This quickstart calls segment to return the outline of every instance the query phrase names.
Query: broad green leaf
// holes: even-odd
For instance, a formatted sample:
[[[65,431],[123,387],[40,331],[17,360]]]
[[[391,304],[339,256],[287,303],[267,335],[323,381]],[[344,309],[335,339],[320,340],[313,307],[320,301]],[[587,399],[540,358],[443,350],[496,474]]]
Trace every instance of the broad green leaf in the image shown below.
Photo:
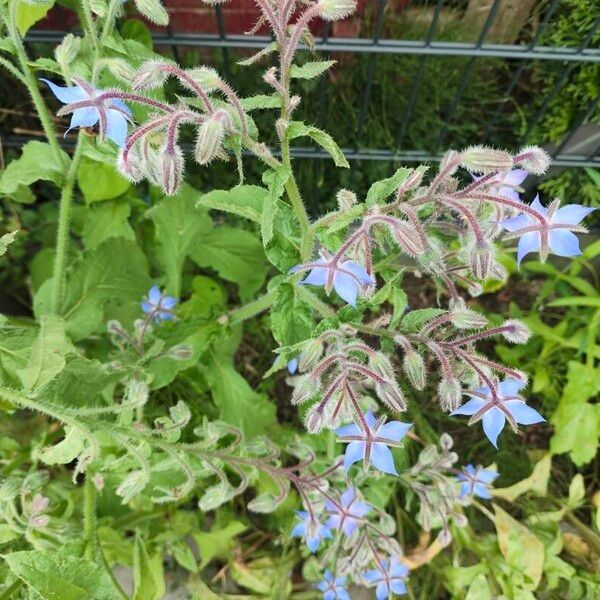
[[[241,99],[240,102],[245,111],[250,112],[254,110],[275,109],[281,108],[281,97],[277,94],[267,95],[261,94]]]
[[[140,302],[152,285],[148,272],[148,263],[138,245],[131,241],[120,238],[113,238],[107,240],[94,250],[88,251],[68,270],[63,307],[63,316],[67,325],[67,332],[74,341],[78,341],[103,328],[106,321],[113,318],[121,320],[125,324],[129,324],[140,315]],[[47,280],[40,288],[34,298],[34,312],[38,318],[42,315],[51,313],[50,301],[52,289],[52,280]]]
[[[152,219],[155,225],[156,233],[156,239],[160,248],[158,259],[162,264],[166,275],[167,291],[177,297],[181,294],[181,276],[183,264],[188,255],[197,247],[200,254],[204,245],[203,239],[211,233],[213,227],[212,220],[208,214],[207,210],[196,206],[197,196],[197,191],[185,184],[176,195],[157,204],[147,212],[148,217]]]
[[[600,296],[596,297],[579,297],[570,297],[562,298],[549,302],[547,306],[572,306],[595,307],[600,307]]]
[[[222,226],[214,228],[200,238],[191,250],[190,257],[200,266],[215,269],[223,279],[234,282],[239,286],[240,296],[243,300],[249,299],[263,285],[268,267],[261,242],[255,235],[248,231],[228,226]]]
[[[568,502],[569,506],[576,507],[584,499],[585,495],[585,486],[583,478],[581,474],[577,473],[572,479],[569,487]]]
[[[82,192],[85,200],[87,204],[100,201],[113,199],[125,193],[131,186],[130,182],[120,175],[114,165],[110,165],[103,162],[94,161],[84,157],[78,170],[77,179],[78,185]]]
[[[131,240],[135,240],[135,234],[128,220],[131,210],[130,205],[127,199],[116,199],[97,204],[85,209],[87,214],[82,233],[82,238],[87,249],[96,249],[101,243],[110,238],[121,238]]]
[[[550,476],[551,462],[551,454],[546,454],[541,460],[536,463],[531,474],[526,478],[506,488],[494,488],[493,495],[512,501],[525,492],[532,492],[540,496],[545,496],[547,492],[548,481]]]
[[[57,162],[49,144],[44,142],[36,141],[30,141],[24,145],[21,156],[10,162],[1,175],[0,182],[0,194],[11,195],[15,194],[21,186],[26,186],[40,180],[51,181],[58,185],[61,184],[70,159],[66,153],[61,150],[61,163]],[[21,2],[18,6],[31,6]],[[18,200],[18,196],[14,199]]]
[[[6,554],[2,557],[14,574],[18,577],[40,597],[45,600],[120,600],[105,570],[98,565],[82,558],[64,555],[58,552],[49,553],[33,550]]]
[[[142,538],[138,534],[134,548],[133,572],[134,584],[134,589],[133,600],[160,600],[164,597],[165,589],[165,585],[163,577],[162,562],[159,556],[151,559],[149,555],[145,544]]]
[[[430,320],[446,312],[446,310],[434,308],[428,308],[424,309],[419,309],[410,311],[405,315],[400,324],[402,331],[411,333],[419,330]]]
[[[38,330],[33,327],[21,327],[9,325],[5,325],[0,330],[0,365],[3,379],[16,386],[21,384],[19,372],[27,366],[32,349],[32,346],[38,334]]]
[[[269,194],[268,190],[262,187],[250,185],[240,185],[228,190],[215,190],[201,196],[198,201],[198,205],[206,208],[218,210],[226,212],[247,218],[257,223],[260,223],[264,203]]]
[[[31,390],[42,387],[56,377],[65,366],[66,362],[65,355],[75,349],[66,335],[64,319],[54,315],[43,315],[40,319],[40,331],[32,346],[31,353],[27,366],[20,370],[18,374],[25,390]]]
[[[210,532],[196,532],[192,534],[200,553],[200,568],[202,569],[206,566],[215,558],[227,558],[230,552],[236,545],[235,537],[247,529],[246,525],[240,521],[233,520],[223,527],[217,526],[213,526]]]
[[[290,77],[294,79],[313,79],[321,75],[331,68],[338,61],[332,60],[326,61],[313,61],[305,63],[301,66],[293,65],[290,70]]]
[[[474,578],[474,579],[470,585],[464,600],[488,600],[493,597],[488,583],[486,577],[482,574]]]
[[[544,544],[525,526],[516,520],[500,507],[494,504],[495,522],[499,547],[508,565],[515,570],[524,574],[526,579],[526,589],[535,590],[540,582],[543,572],[545,552]]]
[[[390,177],[376,182],[372,184],[367,194],[366,201],[367,206],[371,206],[379,203],[383,203],[387,198],[395,192],[398,188],[408,177],[412,173],[413,169],[405,168],[404,167],[399,169]]]
[[[47,2],[39,2],[31,3],[22,1],[18,2],[17,8],[16,21],[17,27],[21,35],[23,38],[31,26],[45,17],[47,13],[54,5],[54,0]]]
[[[44,463],[49,465],[60,464],[68,464],[77,458],[84,448],[86,438],[82,431],[76,428],[70,427],[65,427],[65,437],[59,442],[41,452],[40,458]]]
[[[283,194],[285,185],[291,175],[290,169],[281,168],[274,172],[269,188],[269,194],[266,198],[262,208],[261,223],[261,234],[264,247],[273,239],[274,231],[274,225],[278,211],[278,200]]]
[[[153,50],[153,45],[152,34],[146,25],[140,19],[127,19],[122,24],[120,30],[121,36],[125,39],[135,40],[150,50]]]
[[[276,288],[276,297],[271,309],[271,324],[273,336],[281,346],[289,346],[310,338],[314,327],[314,322],[312,316],[312,310],[307,303],[297,296],[298,286],[287,282],[283,282]]]
[[[159,0],[135,0],[135,5],[140,14],[147,18],[148,20],[157,25],[164,26],[168,25],[169,21],[169,15]]]
[[[301,137],[309,137],[323,148],[331,157],[336,165],[339,167],[349,168],[350,166],[342,151],[332,137],[325,132],[313,126],[309,126],[299,121],[294,121],[290,123],[285,135],[291,140]]]

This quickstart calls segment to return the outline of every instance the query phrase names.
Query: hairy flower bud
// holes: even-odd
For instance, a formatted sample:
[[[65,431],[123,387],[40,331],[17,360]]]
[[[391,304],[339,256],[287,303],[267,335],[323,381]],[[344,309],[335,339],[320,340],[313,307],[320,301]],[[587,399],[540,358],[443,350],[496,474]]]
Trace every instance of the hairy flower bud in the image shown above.
[[[126,390],[127,403],[137,406],[143,405],[147,402],[149,395],[149,386],[145,381],[132,380],[128,384]]]
[[[122,175],[133,183],[138,183],[143,179],[145,175],[143,167],[143,163],[140,155],[135,146],[125,155],[125,148],[120,150],[117,162],[117,168]]]
[[[305,422],[305,426],[308,432],[314,434],[318,433],[323,429],[325,421],[324,416],[323,410],[317,406],[310,409],[306,416]]]
[[[467,149],[461,153],[461,165],[465,168],[472,172],[485,174],[500,171],[509,171],[513,166],[513,160],[511,156],[508,152],[493,149],[482,146],[474,146]]]
[[[420,255],[426,251],[426,247],[422,242],[420,236],[415,234],[414,227],[409,222],[399,221],[396,224],[390,227],[392,233],[399,246],[409,255],[415,257]]]
[[[348,210],[357,203],[357,197],[355,193],[346,189],[342,189],[337,192],[336,197],[337,202],[339,210],[344,211]]]
[[[443,378],[438,385],[438,396],[441,408],[446,411],[451,412],[455,410],[460,406],[462,395],[462,389],[459,381],[455,378],[451,379]]]
[[[322,355],[324,350],[323,343],[320,339],[316,338],[317,339],[312,339],[306,342],[303,346],[299,356],[299,365],[300,371],[306,371],[313,368]]]
[[[185,70],[185,74],[193,80],[204,92],[209,93],[219,88],[222,84],[222,80],[219,74],[213,67],[201,66]],[[183,86],[194,91],[192,86],[183,78],[181,82]]]
[[[531,332],[527,326],[520,321],[513,319],[505,321],[503,327],[507,328],[503,333],[504,338],[508,341],[515,344],[526,344],[531,335]]]
[[[155,89],[163,86],[169,75],[169,73],[161,68],[163,65],[170,65],[163,60],[157,60],[153,59],[145,62],[139,67],[131,84],[132,89],[138,91]]]
[[[379,399],[391,410],[398,412],[404,412],[407,406],[405,398],[402,391],[394,379],[392,381],[381,384],[376,384],[375,391]]]
[[[306,401],[317,394],[321,388],[321,383],[320,379],[309,374],[297,376],[294,382],[294,389],[291,400],[292,404],[297,405]]]
[[[332,21],[344,19],[352,14],[356,11],[357,4],[357,0],[319,0],[318,5],[319,13],[321,18]]]
[[[407,351],[404,357],[403,364],[403,368],[411,384],[415,389],[420,390],[424,389],[426,382],[426,372],[424,359],[419,353],[411,349],[412,350]]]
[[[551,159],[548,153],[540,147],[534,146],[531,146],[521,149],[515,158],[515,162],[529,172],[536,175],[542,175],[547,171],[551,163]]]
[[[68,68],[74,61],[78,55],[82,40],[83,39],[70,33],[65,36],[60,44],[55,48],[54,53],[56,60],[63,70],[68,70]]]
[[[482,245],[475,244],[470,253],[470,264],[473,275],[480,280],[484,280],[489,277],[491,269],[493,257],[492,249],[489,244],[485,243]]]
[[[207,165],[216,158],[222,147],[226,124],[229,117],[226,111],[222,110],[218,110],[205,120],[198,129],[198,135],[195,148],[195,158],[198,163],[202,165]]]
[[[165,146],[158,155],[158,164],[161,186],[165,193],[170,196],[176,193],[181,183],[182,179],[184,164],[183,154],[178,146],[173,146],[171,149]]]
[[[482,329],[487,323],[487,319],[485,316],[470,309],[464,308],[452,310],[449,314],[452,324],[458,329]]]
[[[109,59],[105,59],[106,64],[110,73],[119,79],[125,82],[129,83],[133,78],[135,74],[134,70],[132,68],[127,61],[117,58],[111,58]]]
[[[171,348],[168,353],[168,356],[176,360],[185,360],[189,359],[192,355],[192,350],[189,346],[185,345],[181,345]]]

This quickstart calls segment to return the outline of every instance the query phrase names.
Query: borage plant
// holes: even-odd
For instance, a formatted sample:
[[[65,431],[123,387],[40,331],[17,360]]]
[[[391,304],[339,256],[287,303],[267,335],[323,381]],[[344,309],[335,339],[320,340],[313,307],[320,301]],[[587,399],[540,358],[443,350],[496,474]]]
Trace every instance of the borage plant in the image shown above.
[[[330,154],[337,167],[350,167],[330,135],[293,117],[303,98],[292,91],[294,80],[318,77],[333,65],[327,61],[297,63],[299,45],[310,38],[309,25],[316,19],[340,20],[354,13],[356,0],[257,0],[262,16],[258,25],[271,29],[275,41],[245,64],[276,54],[278,66],[266,69],[263,79],[270,92],[243,99],[212,67],[183,68],[161,57],[137,55],[133,65],[124,56],[129,48],[112,28],[121,3],[111,0],[108,11],[96,12],[83,0],[86,38],[66,38],[57,51],[54,74],[62,74],[67,86],[42,79],[62,105],[57,116],[71,115],[70,129],[82,128],[72,159],[60,149],[16,24],[18,1],[12,0],[5,17],[14,58],[1,63],[29,88],[45,129],[55,182],[63,189],[52,273],[34,290],[35,328],[7,320],[1,325],[9,349],[21,344],[16,357],[3,357],[1,395],[7,410],[28,409],[61,423],[65,434],[44,436],[21,461],[73,466],[73,481],[84,475],[81,545],[66,545],[71,514],[57,514],[58,494],[45,471],[7,475],[1,488],[2,516],[12,534],[25,537],[35,550],[8,553],[9,589],[27,583],[39,593],[44,583],[27,569],[31,562],[42,564],[37,571],[70,570],[65,580],[91,597],[126,597],[111,569],[96,526],[96,496],[111,487],[131,509],[174,502],[187,507],[195,496],[202,511],[211,511],[254,487],[259,492],[245,507],[256,513],[274,512],[293,496],[303,505],[283,538],[301,538],[309,553],[318,553],[322,579],[316,586],[326,600],[349,598],[349,584],[373,587],[378,600],[406,593],[410,571],[421,563],[400,545],[396,521],[381,503],[366,500],[377,482],[397,483],[424,532],[437,532],[428,556],[451,543],[453,532],[468,525],[464,506],[490,498],[496,469],[470,465],[460,468],[451,437],[442,432],[436,445],[422,441],[430,436],[399,416],[436,387],[440,410],[479,424],[494,447],[507,423],[512,432],[545,419],[521,397],[528,375],[486,357],[476,346],[496,336],[518,345],[529,340],[529,330],[516,319],[494,324],[468,306],[464,295],[478,296],[486,280],[506,277],[497,255],[498,241],[518,239],[518,261],[531,252],[571,257],[581,253],[576,235],[590,209],[575,205],[523,203],[519,186],[528,173],[542,175],[550,159],[539,147],[526,147],[515,154],[479,146],[447,152],[434,176],[424,167],[398,169],[390,178],[374,183],[363,200],[347,189],[337,193],[337,209],[315,220],[310,219],[295,179],[291,157],[291,142],[306,136]],[[92,160],[116,163],[121,174],[134,184],[147,181],[154,206],[138,210],[155,225],[160,282],[151,283],[145,258],[127,221],[128,207],[118,233],[83,228],[84,251],[69,263],[69,228],[76,179],[87,201],[84,165]],[[268,376],[287,368],[291,404],[300,405],[309,436],[254,436],[273,424],[273,407],[245,383],[232,364],[243,322],[267,311],[278,349]],[[236,160],[240,185],[198,196],[184,181],[185,157],[179,140],[195,132],[194,160],[203,167],[220,160]],[[227,254],[227,240],[251,235],[248,230],[214,226],[209,209],[249,219],[259,230],[272,275],[265,294],[253,300],[268,271],[241,274],[259,249],[249,241],[244,255]],[[159,391],[189,369],[198,369],[217,406],[219,420],[179,399],[162,415]],[[225,309],[222,293],[200,276],[191,285],[181,277],[187,257],[240,285],[240,296],[249,302],[231,310]],[[409,309],[401,280],[406,269],[430,278],[437,288],[438,306]],[[274,125],[280,148],[274,153],[262,142],[251,113],[260,109],[280,111]],[[261,186],[244,184],[244,164],[251,156],[265,166]],[[423,446],[415,463],[398,466],[398,450],[407,442]],[[9,181],[5,173],[1,184],[15,195],[36,179]],[[136,545],[137,570],[151,565],[142,539]],[[182,91],[169,103],[162,87],[172,77]],[[208,237],[225,234],[220,257]],[[112,228],[115,216],[97,211],[102,224]],[[163,13],[150,3],[150,16]]]

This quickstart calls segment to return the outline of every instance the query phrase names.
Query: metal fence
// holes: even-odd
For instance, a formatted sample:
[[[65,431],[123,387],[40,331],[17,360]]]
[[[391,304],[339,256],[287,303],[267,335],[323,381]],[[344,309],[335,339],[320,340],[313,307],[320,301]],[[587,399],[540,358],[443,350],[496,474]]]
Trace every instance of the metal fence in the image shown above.
[[[346,140],[344,151],[350,160],[401,162],[425,162],[439,160],[443,148],[456,145],[453,127],[459,114],[465,110],[465,96],[484,60],[503,64],[502,91],[493,106],[483,108],[479,132],[470,143],[493,143],[496,128],[505,118],[507,105],[513,101],[523,79],[535,64],[552,65],[552,83],[536,101],[522,120],[519,135],[511,138],[514,149],[526,143],[540,143],[548,146],[557,167],[600,166],[600,128],[589,125],[598,115],[600,97],[588,98],[584,106],[577,106],[561,139],[549,146],[547,141],[534,135],[553,103],[559,101],[575,71],[585,65],[591,65],[597,76],[596,88],[600,87],[600,50],[593,45],[600,27],[600,4],[595,4],[597,15],[592,15],[591,26],[573,47],[554,47],[544,44],[545,34],[553,24],[562,0],[551,0],[534,3],[537,16],[527,40],[514,43],[499,43],[489,39],[505,0],[492,0],[473,41],[446,41],[439,39],[440,24],[448,7],[460,11],[464,4],[439,0],[407,3],[406,11],[416,6],[428,10],[431,16],[422,39],[387,39],[385,35],[387,20],[398,16],[400,8],[393,8],[389,0],[371,0],[369,7],[369,37],[333,37],[329,24],[324,24],[321,35],[315,38],[313,51],[323,56],[359,55],[364,73],[364,85],[355,98],[357,121],[353,123],[352,140]],[[236,54],[263,48],[273,40],[267,36],[227,34],[222,6],[215,6],[214,11],[217,34],[179,33],[171,28],[153,34],[155,46],[170,50],[177,58],[186,48],[217,48],[226,77],[235,67]],[[375,87],[384,85],[378,64],[387,57],[413,56],[415,71],[408,86],[399,91],[397,103],[399,119],[391,125],[395,139],[384,148],[372,147],[369,120]],[[417,116],[415,109],[422,93],[428,61],[458,57],[462,62],[455,68],[454,87],[446,96],[444,106],[437,106],[441,124],[427,148],[407,143],[407,133]],[[336,101],[330,97],[327,79],[317,83],[319,125],[327,127],[327,104]],[[66,32],[54,31],[32,31],[26,38],[31,43],[57,43]],[[308,147],[295,149],[296,156],[311,158],[326,158],[324,152]]]

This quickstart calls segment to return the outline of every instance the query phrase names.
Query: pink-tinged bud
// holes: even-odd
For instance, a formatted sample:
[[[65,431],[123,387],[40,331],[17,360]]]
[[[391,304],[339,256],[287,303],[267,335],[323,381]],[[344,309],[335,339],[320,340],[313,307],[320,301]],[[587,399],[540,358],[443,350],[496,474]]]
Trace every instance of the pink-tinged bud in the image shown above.
[[[455,410],[460,406],[462,397],[462,389],[460,383],[457,379],[451,379],[443,378],[438,385],[438,396],[441,408],[446,411],[451,412]]]
[[[446,252],[444,245],[437,239],[432,237],[428,239],[428,248],[423,252],[417,255],[416,258],[421,268],[426,272],[438,275],[444,273],[446,270],[446,265],[444,260],[444,256]]]
[[[454,523],[457,527],[461,528],[465,527],[468,523],[468,519],[463,514],[457,513],[456,512],[453,519]]]
[[[392,233],[399,246],[410,256],[417,257],[426,251],[426,248],[422,242],[420,236],[416,234],[414,228],[409,222],[399,221],[392,227],[390,227]]]
[[[102,491],[105,485],[105,481],[103,476],[99,473],[97,473],[93,475],[92,481],[96,490],[101,491]]]
[[[445,153],[440,162],[439,169],[440,173],[445,171],[446,176],[449,177],[456,171],[460,163],[460,153],[454,150],[450,150]]]
[[[291,114],[297,109],[301,102],[301,97],[297,95],[295,95],[290,98],[289,107],[289,113],[287,114]]]
[[[176,360],[186,360],[192,357],[192,349],[188,346],[184,345],[180,345],[172,348],[168,351],[168,356]]]
[[[372,369],[383,378],[391,381],[395,381],[395,373],[393,365],[387,356],[379,351],[369,357],[369,364]]]
[[[307,374],[296,377],[294,384],[294,389],[292,395],[291,402],[293,405],[297,405],[307,401],[316,395],[321,390],[321,382],[319,378],[311,376],[310,374]]]
[[[551,163],[551,159],[548,153],[540,147],[534,146],[522,148],[515,158],[515,163],[531,173],[537,175],[542,175],[547,171]]]
[[[275,124],[276,131],[278,136],[280,140],[284,140],[286,135],[287,128],[289,127],[289,122],[285,119],[278,119]]]
[[[198,128],[198,135],[195,148],[195,159],[201,165],[206,165],[213,161],[218,155],[222,147],[225,131],[227,121],[229,117],[226,111],[218,110],[205,120]]]
[[[169,73],[160,67],[166,66],[173,66],[166,62],[161,60],[149,60],[141,65],[138,69],[131,84],[132,89],[138,91],[155,89],[163,86],[169,75]]]
[[[376,384],[375,391],[379,399],[391,410],[398,412],[404,412],[407,406],[405,398],[402,391],[395,381],[393,380],[389,382],[381,384]]]
[[[145,174],[142,165],[141,158],[135,147],[127,154],[127,158],[125,159],[124,149],[121,149],[118,157],[117,166],[118,169],[123,176],[134,183],[138,183],[143,179]]]
[[[319,338],[309,340],[303,346],[299,358],[299,369],[303,372],[311,369],[315,366],[317,361],[321,358],[324,348],[323,343]]]
[[[181,183],[182,179],[184,164],[183,155],[179,147],[175,146],[171,149],[164,148],[159,155],[160,182],[162,188],[168,196],[174,195],[177,191]]]
[[[487,322],[487,318],[483,315],[467,308],[461,308],[450,312],[449,314],[452,324],[458,329],[480,329],[486,326]]]
[[[498,262],[493,260],[490,272],[490,277],[497,280],[501,281],[505,281],[508,277],[508,272],[505,267]]]
[[[185,74],[193,80],[204,92],[209,93],[219,88],[222,84],[222,80],[218,73],[213,67],[203,66],[185,70]],[[193,91],[195,91],[186,80],[182,78],[181,82],[183,86]]]
[[[511,155],[507,152],[481,146],[474,146],[467,149],[461,153],[461,165],[465,168],[472,172],[483,174],[508,171],[513,167],[513,160]]]
[[[525,344],[531,338],[531,332],[527,326],[520,321],[513,319],[506,321],[503,326],[505,329],[503,333],[504,338],[508,341],[515,344]]]
[[[483,286],[478,282],[469,281],[468,286],[468,292],[472,297],[476,297],[480,296],[483,292]]]
[[[325,420],[324,417],[323,409],[318,407],[318,405],[310,409],[306,416],[305,422],[305,426],[308,432],[314,434],[319,433],[323,429]]]
[[[349,16],[355,12],[357,7],[357,0],[319,0],[317,7],[318,7],[320,17],[326,20],[334,21],[343,19]]]
[[[489,244],[485,243],[482,245],[475,244],[470,253],[470,264],[473,275],[479,280],[484,280],[488,278],[490,274],[493,258],[493,254],[492,249]]]
[[[415,389],[420,390],[424,389],[426,384],[426,371],[424,359],[419,353],[413,350],[408,350],[404,357],[403,364],[403,368],[411,384]]]
[[[357,204],[357,197],[355,193],[349,190],[345,189],[340,189],[337,194],[336,197],[339,210],[344,211],[348,210],[352,207]]]

